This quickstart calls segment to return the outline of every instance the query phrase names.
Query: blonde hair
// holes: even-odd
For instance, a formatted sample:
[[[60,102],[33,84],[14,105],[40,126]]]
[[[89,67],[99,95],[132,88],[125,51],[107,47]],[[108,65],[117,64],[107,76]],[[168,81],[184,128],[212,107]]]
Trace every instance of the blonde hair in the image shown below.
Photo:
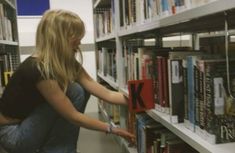
[[[75,57],[76,52],[71,44],[71,41],[73,38],[81,40],[85,33],[85,28],[83,22],[78,15],[72,12],[63,10],[47,10],[44,14],[37,28],[36,37],[36,49],[38,57],[38,67],[42,75],[46,79],[53,79],[57,81],[62,89],[65,91],[69,83],[75,80],[78,76],[79,71],[81,66],[76,60],[76,55]],[[82,58],[81,52],[79,48],[76,48],[81,56],[81,60]]]

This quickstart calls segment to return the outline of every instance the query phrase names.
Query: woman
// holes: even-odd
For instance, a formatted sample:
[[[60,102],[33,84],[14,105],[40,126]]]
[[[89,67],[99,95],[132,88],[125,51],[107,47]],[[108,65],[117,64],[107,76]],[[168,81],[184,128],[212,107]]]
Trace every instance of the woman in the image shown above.
[[[118,135],[128,139],[133,139],[134,135],[121,128],[115,128],[108,124],[98,120],[89,117],[83,114],[89,95],[89,93],[113,104],[123,105],[127,105],[128,100],[121,93],[109,90],[93,80],[87,73],[81,65],[75,58],[76,54],[81,52],[78,47],[85,33],[84,23],[77,15],[71,12],[63,10],[48,10],[43,16],[38,26],[36,36],[36,52],[22,63],[13,75],[6,87],[0,102],[0,144],[10,153],[32,153],[36,152],[45,153],[75,153],[79,130],[80,126],[90,129]]]

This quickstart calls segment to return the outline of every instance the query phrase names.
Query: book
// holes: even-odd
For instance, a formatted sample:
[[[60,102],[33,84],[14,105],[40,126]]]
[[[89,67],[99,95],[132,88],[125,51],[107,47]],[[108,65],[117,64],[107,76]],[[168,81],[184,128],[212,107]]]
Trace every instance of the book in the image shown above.
[[[171,122],[174,123],[179,123],[184,121],[184,88],[183,79],[182,60],[180,59],[175,59],[171,60],[168,60],[168,64],[169,68],[168,67],[169,73],[168,72],[169,80],[169,92],[170,108]]]
[[[226,62],[225,59],[220,59],[212,60],[214,59],[210,60],[203,60],[204,62],[205,74],[205,97],[204,97],[206,107],[205,110],[206,114],[205,129],[207,132],[207,137],[209,142],[213,144],[216,143],[223,143],[223,141],[217,141],[218,137],[221,137],[221,133],[219,132],[222,127],[221,124],[226,124],[226,121],[228,121],[228,125],[230,124],[229,122],[235,122],[233,121],[226,117],[228,114],[225,112],[226,108],[225,109],[226,104],[229,99],[229,88],[227,80]],[[235,78],[235,72],[231,71],[230,70],[229,75],[230,80],[234,80]],[[235,65],[235,61],[233,60],[232,60],[229,62],[230,66],[231,66]],[[215,127],[216,121],[220,127]],[[234,88],[234,84],[231,84],[231,88]],[[232,93],[233,95],[234,93],[234,89]]]
[[[188,86],[188,114],[190,126],[189,125],[190,130],[195,131],[195,104],[196,106],[195,101],[195,90],[193,89],[195,89],[194,85],[195,87],[194,76],[194,68],[195,62],[197,57],[195,56],[188,56],[187,59],[187,78],[188,84],[187,82]]]
[[[179,139],[174,139],[172,140],[168,140],[166,143],[166,148],[167,148],[165,153],[198,153],[198,151],[197,151],[183,141]]]
[[[145,153],[149,152],[147,150],[151,148],[151,144],[153,144],[154,134],[153,134],[154,129],[164,128],[163,127],[160,123],[159,123],[154,120],[144,112],[142,113],[140,113],[136,114],[136,131],[137,145],[137,149],[139,153]]]
[[[129,100],[128,106],[129,110],[130,111],[139,112],[154,108],[154,102],[153,87],[153,83],[152,79],[146,79],[144,80],[132,80],[128,81]]]
[[[218,115],[214,117],[214,121],[215,119],[214,130],[215,128],[214,133],[216,136],[216,138],[215,143],[217,144],[222,143],[235,142],[235,128],[234,130],[235,124],[235,116],[231,115]]]

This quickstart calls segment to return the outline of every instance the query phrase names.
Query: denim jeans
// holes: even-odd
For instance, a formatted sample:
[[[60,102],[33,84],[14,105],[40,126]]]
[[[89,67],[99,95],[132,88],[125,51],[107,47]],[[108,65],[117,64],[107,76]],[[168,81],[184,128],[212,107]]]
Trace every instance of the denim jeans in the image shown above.
[[[80,128],[72,124],[63,118],[46,102],[37,107],[30,116],[23,120],[21,123],[17,124],[0,126],[0,144],[10,153],[76,153],[77,142]],[[68,88],[66,94],[69,98],[75,107],[78,111],[84,113],[87,102],[90,96],[78,83],[72,83]]]

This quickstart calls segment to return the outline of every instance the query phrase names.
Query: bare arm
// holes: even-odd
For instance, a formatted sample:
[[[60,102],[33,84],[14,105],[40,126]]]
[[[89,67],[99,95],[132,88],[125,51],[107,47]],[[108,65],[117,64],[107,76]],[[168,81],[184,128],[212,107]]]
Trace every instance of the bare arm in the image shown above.
[[[82,70],[80,74],[79,81],[79,82],[84,88],[92,94],[98,97],[99,98],[111,103],[115,104],[119,104],[126,105],[128,104],[128,98],[123,95],[122,93],[114,91],[108,89],[91,78],[87,72],[83,69]]]
[[[37,85],[37,87],[42,95],[43,95],[48,102],[59,114],[72,123],[78,126],[81,126],[89,129],[107,132],[109,126],[108,124],[98,120],[94,119],[83,114],[77,111],[75,107],[74,107],[69,99],[60,88],[57,82],[52,80],[42,80],[44,81],[40,81]],[[133,138],[133,135],[124,130],[119,128],[115,128],[112,132],[115,134],[119,135],[126,138]]]

